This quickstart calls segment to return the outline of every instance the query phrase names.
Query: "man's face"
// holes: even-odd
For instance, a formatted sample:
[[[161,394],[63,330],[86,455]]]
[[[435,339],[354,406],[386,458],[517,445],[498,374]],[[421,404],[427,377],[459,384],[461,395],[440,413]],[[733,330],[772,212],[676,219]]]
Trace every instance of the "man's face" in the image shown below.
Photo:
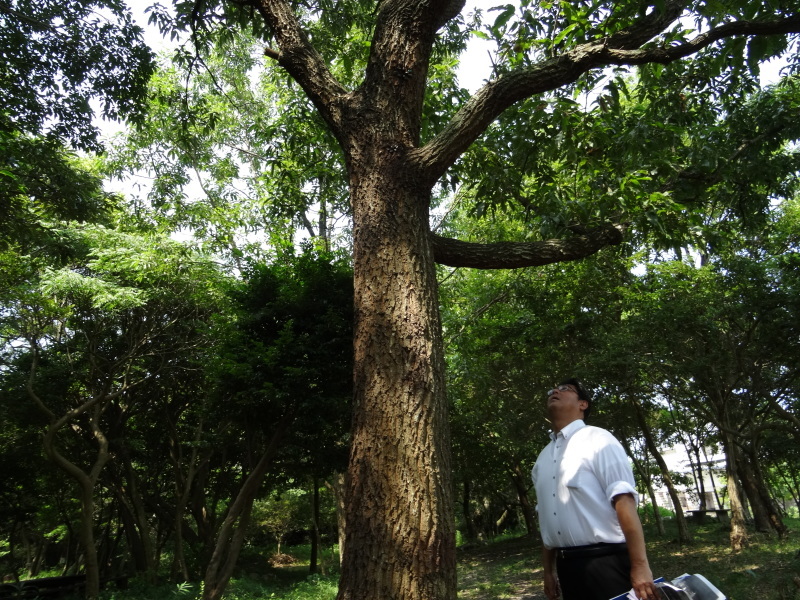
[[[587,408],[588,404],[585,400],[581,400],[575,387],[568,384],[562,384],[554,388],[548,392],[547,405],[548,411],[552,416],[556,414],[562,416],[571,415],[577,418],[583,418],[583,411]]]

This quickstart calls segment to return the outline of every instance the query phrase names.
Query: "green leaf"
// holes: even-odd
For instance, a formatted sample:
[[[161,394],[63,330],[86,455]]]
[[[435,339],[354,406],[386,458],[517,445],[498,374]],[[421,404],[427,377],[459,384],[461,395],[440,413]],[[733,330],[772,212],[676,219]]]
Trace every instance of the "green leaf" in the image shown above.
[[[559,45],[568,35],[579,27],[579,23],[572,23],[561,30],[554,40],[553,45]]]

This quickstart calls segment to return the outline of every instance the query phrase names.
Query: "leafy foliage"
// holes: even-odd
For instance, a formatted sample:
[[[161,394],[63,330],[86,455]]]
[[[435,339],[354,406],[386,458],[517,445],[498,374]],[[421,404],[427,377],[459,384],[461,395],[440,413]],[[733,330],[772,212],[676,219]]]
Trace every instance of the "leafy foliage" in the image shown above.
[[[91,100],[99,101],[99,114],[108,119],[133,118],[141,117],[141,103],[152,68],[152,53],[143,41],[141,28],[134,24],[129,10],[124,3],[113,0],[8,0],[0,4],[0,54],[3,60],[0,75],[0,133],[17,131],[62,140],[81,149],[99,149],[97,126],[92,121],[96,115]]]

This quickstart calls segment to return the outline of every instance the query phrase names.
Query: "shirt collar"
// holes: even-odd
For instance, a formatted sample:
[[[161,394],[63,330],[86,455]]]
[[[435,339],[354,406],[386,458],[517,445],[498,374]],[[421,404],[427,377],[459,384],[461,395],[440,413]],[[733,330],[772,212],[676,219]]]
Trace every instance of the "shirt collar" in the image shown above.
[[[552,440],[555,440],[559,435],[568,440],[573,434],[582,428],[586,426],[584,421],[580,419],[577,419],[561,429],[558,433],[550,432],[550,436]]]

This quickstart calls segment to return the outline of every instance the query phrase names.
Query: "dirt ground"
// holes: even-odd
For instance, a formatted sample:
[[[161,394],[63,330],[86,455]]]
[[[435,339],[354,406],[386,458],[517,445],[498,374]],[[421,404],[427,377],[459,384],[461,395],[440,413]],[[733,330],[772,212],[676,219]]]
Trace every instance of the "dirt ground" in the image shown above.
[[[458,596],[460,600],[545,600],[543,589],[539,542],[525,537],[508,540],[484,546],[475,546],[460,549],[458,554],[459,570]]]

